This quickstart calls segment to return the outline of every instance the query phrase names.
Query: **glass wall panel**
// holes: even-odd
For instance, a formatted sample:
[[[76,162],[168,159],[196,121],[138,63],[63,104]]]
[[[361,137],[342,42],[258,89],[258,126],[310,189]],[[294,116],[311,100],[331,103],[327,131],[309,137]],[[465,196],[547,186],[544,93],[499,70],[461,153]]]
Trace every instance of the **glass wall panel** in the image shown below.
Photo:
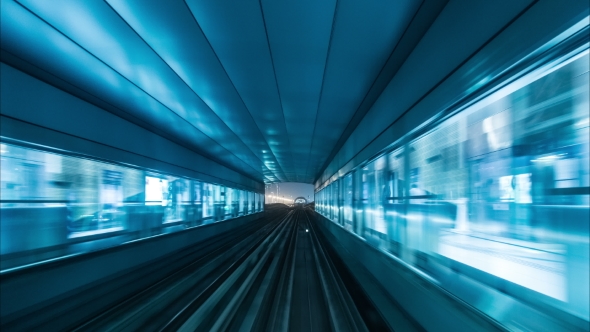
[[[213,218],[214,214],[214,193],[213,184],[207,183],[203,183],[203,219],[209,219]]]
[[[250,204],[249,193],[248,191],[244,191],[244,214],[246,215],[250,213]]]
[[[322,215],[326,215],[326,211],[324,209],[324,190],[323,188],[319,193],[320,208],[320,212]]]
[[[204,198],[203,196],[204,184],[199,181],[193,181],[194,194],[193,195],[194,199],[193,216],[192,221],[196,224],[201,223],[203,216],[203,202]]]
[[[321,197],[322,207],[321,205],[323,215],[326,215],[327,199],[327,192],[325,187],[321,192],[322,198]]]
[[[232,189],[228,187],[224,187],[224,191],[223,194],[225,199],[225,203],[223,208],[224,218],[222,219],[228,219],[232,217],[233,217],[233,191]]]
[[[254,212],[258,212],[259,206],[259,194],[255,193],[254,194]]]
[[[190,197],[190,181],[186,179],[169,176],[161,176],[165,179],[161,180],[167,182],[167,187],[162,194],[165,198],[162,203],[165,206],[163,223],[182,222],[186,220],[189,205],[191,204]]]
[[[241,216],[245,214],[244,211],[244,202],[245,198],[244,191],[242,190],[236,190],[236,192],[238,203],[237,212],[239,216]]]
[[[330,203],[329,210],[329,215],[331,220],[335,219],[336,206],[337,200],[337,194],[336,196],[335,190],[336,182],[331,183],[329,186]]]
[[[354,210],[353,218],[353,232],[358,235],[362,235],[363,221],[364,212],[365,210],[363,198],[363,184],[362,180],[363,172],[362,170],[356,170],[353,174],[353,212]]]
[[[250,214],[255,212],[254,209],[255,202],[254,199],[254,193],[252,192],[248,192],[248,203],[249,201],[248,208],[248,213]]]
[[[320,209],[320,213],[323,215],[325,215],[326,212],[324,210],[324,191],[323,189],[318,193],[317,197],[319,197]]]
[[[339,181],[334,181],[332,184],[333,204],[332,210],[333,210],[332,216],[332,220],[337,223],[339,223],[340,213],[340,197],[339,193],[340,193]]]
[[[590,273],[590,215],[589,108],[589,56],[587,51],[571,55],[514,80],[506,86],[458,113],[416,135],[405,137],[406,143],[333,182],[316,194],[319,213],[336,222],[340,222],[338,205],[342,204],[345,227],[365,238],[370,244],[397,256],[436,278],[438,269],[456,262],[465,267],[458,272],[479,278],[485,275],[487,283],[511,285],[501,290],[517,298],[532,297],[589,321]],[[455,283],[441,284],[454,292]],[[472,274],[473,268],[484,274]]]
[[[213,185],[213,199],[214,203],[213,207],[213,216],[215,221],[219,221],[224,219],[225,213],[225,187],[220,185]]]
[[[387,243],[383,245],[388,248],[388,250],[399,256],[401,245],[406,243],[406,229],[407,221],[405,217],[406,213],[406,192],[410,188],[406,188],[408,181],[405,181],[405,175],[404,171],[405,167],[404,149],[398,149],[386,155],[387,161],[387,172],[385,175],[385,189],[383,201],[384,203],[383,207],[386,226],[386,235]]]
[[[243,191],[180,177],[74,156],[60,154],[2,142],[1,144],[0,190],[0,270],[87,250],[94,250],[157,234],[179,231],[202,223],[203,219],[219,220],[237,217],[240,210],[245,211],[247,202],[241,201]],[[264,208],[259,204],[260,211]]]

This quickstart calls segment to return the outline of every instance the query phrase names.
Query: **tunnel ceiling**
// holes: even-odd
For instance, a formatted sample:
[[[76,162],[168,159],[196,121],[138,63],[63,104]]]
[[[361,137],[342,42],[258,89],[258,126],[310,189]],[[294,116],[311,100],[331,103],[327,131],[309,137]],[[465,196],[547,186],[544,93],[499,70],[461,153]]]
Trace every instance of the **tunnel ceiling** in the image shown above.
[[[429,18],[419,13],[430,9],[422,1],[406,0],[391,1],[319,0],[165,1],[158,0],[56,1],[2,1],[2,60],[20,64],[27,70],[82,97],[89,96],[110,106],[108,109],[254,178],[266,182],[313,182],[330,156],[340,145],[381,92],[396,70],[391,61],[401,62],[422,35],[406,33],[411,26],[424,25]]]

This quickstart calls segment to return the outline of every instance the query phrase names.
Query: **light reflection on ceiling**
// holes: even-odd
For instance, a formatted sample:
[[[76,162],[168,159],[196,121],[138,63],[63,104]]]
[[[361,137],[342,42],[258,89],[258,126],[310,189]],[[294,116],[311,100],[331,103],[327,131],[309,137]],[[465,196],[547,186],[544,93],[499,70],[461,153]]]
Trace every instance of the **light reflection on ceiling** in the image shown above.
[[[141,120],[185,142],[197,150],[254,179],[266,182],[295,182],[312,183],[322,171],[328,157],[348,128],[355,125],[355,116],[376,82],[423,2],[414,0],[360,2],[351,0],[300,0],[272,1],[120,0],[90,1],[2,0],[2,50],[11,54],[85,91],[97,96]]]

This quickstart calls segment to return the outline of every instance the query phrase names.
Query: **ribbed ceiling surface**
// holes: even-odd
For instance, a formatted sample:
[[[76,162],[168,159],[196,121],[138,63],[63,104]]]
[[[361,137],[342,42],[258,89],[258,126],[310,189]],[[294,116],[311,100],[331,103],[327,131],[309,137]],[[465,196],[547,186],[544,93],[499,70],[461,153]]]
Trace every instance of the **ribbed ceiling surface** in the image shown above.
[[[420,6],[421,0],[382,0],[366,1],[344,0],[246,0],[236,1],[126,0],[88,1],[2,0],[2,49],[25,60],[130,114],[137,122],[156,127],[206,155],[256,179],[266,182],[313,182],[341,137],[368,95]]]

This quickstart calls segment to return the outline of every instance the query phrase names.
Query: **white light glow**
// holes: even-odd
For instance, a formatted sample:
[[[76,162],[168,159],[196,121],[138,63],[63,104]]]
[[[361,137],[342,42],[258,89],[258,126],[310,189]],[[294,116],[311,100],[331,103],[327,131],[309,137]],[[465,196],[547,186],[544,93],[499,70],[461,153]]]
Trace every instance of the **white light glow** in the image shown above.
[[[533,162],[547,162],[555,160],[561,158],[561,157],[566,154],[561,154],[557,155],[552,155],[541,157],[540,157],[536,159],[530,160]]]
[[[588,127],[590,124],[590,118],[586,118],[581,120],[577,122],[576,122],[575,126],[581,128]]]

